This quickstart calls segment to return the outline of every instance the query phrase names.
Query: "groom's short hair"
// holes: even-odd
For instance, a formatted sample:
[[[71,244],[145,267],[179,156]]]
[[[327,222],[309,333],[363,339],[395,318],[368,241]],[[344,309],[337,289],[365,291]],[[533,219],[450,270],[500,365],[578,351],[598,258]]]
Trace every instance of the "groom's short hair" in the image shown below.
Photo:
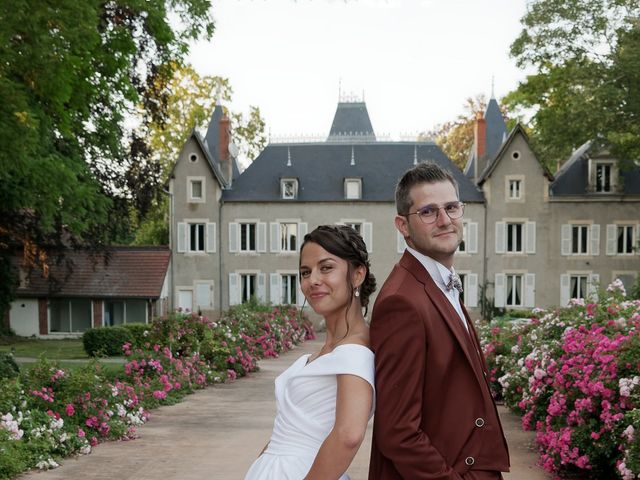
[[[455,189],[457,195],[459,195],[458,184],[452,174],[447,170],[443,169],[440,165],[430,162],[423,162],[413,167],[405,172],[398,182],[395,193],[397,214],[404,215],[408,214],[413,202],[410,197],[410,191],[414,186],[425,183],[434,183],[443,181],[447,181],[451,182]]]

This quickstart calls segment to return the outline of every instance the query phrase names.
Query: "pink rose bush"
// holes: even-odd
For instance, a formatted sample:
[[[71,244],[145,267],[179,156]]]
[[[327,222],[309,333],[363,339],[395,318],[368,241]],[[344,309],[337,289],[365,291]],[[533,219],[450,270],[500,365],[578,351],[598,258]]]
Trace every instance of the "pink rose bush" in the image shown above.
[[[559,478],[572,475],[582,479],[622,478],[627,479],[640,478],[640,453],[636,433],[640,425],[640,300],[626,300],[621,282],[617,281],[609,287],[600,300],[587,301],[573,300],[568,307],[552,311],[535,311],[535,316],[529,321],[500,326],[500,337],[511,342],[509,352],[493,356],[489,346],[496,342],[497,334],[491,335],[491,326],[482,326],[483,345],[497,374],[497,383],[492,384],[495,396],[504,399],[507,406],[522,416],[523,429],[535,431],[542,466]]]
[[[309,320],[301,319],[297,309],[289,306],[268,307],[251,304],[233,308],[216,322],[192,313],[183,314],[177,313],[154,320],[133,344],[128,342],[123,345],[124,364],[118,372],[106,370],[104,365],[94,359],[79,369],[65,370],[44,359],[20,373],[18,379],[0,379],[0,478],[10,478],[30,468],[48,469],[57,467],[60,459],[74,453],[87,454],[99,441],[136,438],[136,428],[148,420],[150,409],[162,404],[173,404],[186,394],[210,384],[232,380],[257,370],[257,359],[276,355],[315,335]]]

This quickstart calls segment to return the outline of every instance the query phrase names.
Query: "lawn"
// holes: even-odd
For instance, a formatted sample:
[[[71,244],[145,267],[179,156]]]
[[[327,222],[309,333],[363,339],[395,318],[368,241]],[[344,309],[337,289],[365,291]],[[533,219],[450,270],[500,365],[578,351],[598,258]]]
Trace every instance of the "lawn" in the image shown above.
[[[3,337],[0,346],[0,353],[12,353],[17,357],[27,357],[38,358],[42,353],[47,359],[54,360],[83,359],[89,359],[83,348],[82,339],[68,339],[50,340],[16,337]]]

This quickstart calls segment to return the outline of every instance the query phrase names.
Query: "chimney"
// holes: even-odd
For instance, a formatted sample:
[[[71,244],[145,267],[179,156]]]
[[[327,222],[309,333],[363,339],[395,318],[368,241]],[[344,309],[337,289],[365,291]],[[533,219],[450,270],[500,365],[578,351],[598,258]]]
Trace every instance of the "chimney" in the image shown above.
[[[486,151],[486,121],[483,116],[482,112],[476,112],[475,130],[476,158],[478,161],[485,155]]]
[[[219,122],[219,156],[220,166],[228,186],[231,186],[233,173],[232,164],[232,160],[229,154],[230,132],[230,121],[226,113],[223,113],[223,115]]]

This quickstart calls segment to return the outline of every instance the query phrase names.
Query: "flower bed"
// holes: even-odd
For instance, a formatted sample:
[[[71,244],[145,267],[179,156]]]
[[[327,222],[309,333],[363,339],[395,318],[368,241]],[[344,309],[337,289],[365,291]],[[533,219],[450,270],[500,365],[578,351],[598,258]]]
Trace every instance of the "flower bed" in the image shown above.
[[[0,380],[0,478],[11,478],[23,471],[33,468],[46,469],[56,467],[61,458],[76,453],[88,453],[94,445],[103,440],[135,438],[135,429],[149,418],[148,410],[162,404],[176,403],[186,394],[210,384],[234,379],[257,370],[257,359],[277,355],[304,340],[315,337],[309,321],[299,322],[297,308],[285,306],[268,307],[251,304],[231,308],[217,323],[196,315],[178,313],[153,321],[135,344],[126,343],[122,347],[127,360],[119,374],[107,374],[98,361],[92,361],[78,370],[68,371],[58,368],[56,363],[41,359],[37,364],[21,373],[17,379]]]
[[[494,378],[492,384],[495,396],[503,399],[508,407],[522,415],[523,429],[536,431],[536,440],[540,450],[542,467],[560,477],[588,479],[621,478],[627,480],[640,478],[640,448],[634,438],[640,424],[640,301],[625,300],[622,284],[618,280],[595,302],[573,301],[568,307],[554,311],[534,311],[535,316],[529,322],[492,324],[480,327],[484,350]]]

